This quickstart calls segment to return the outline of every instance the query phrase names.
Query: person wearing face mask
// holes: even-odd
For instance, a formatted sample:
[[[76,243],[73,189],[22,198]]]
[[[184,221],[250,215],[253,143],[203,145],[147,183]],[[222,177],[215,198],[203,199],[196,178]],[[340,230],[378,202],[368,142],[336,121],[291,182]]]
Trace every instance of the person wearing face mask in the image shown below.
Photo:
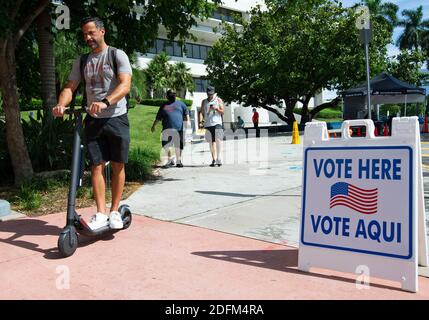
[[[176,166],[179,168],[183,167],[181,159],[182,152],[184,148],[184,120],[188,121],[186,126],[190,127],[190,120],[188,108],[186,106],[182,101],[176,99],[176,95],[175,91],[171,89],[167,91],[167,102],[162,104],[159,109],[151,129],[152,134],[154,132],[158,122],[162,122],[162,146],[167,154],[168,158],[167,163],[163,166],[167,168],[175,165],[174,158],[171,154],[171,147],[175,147],[176,158],[177,162]]]

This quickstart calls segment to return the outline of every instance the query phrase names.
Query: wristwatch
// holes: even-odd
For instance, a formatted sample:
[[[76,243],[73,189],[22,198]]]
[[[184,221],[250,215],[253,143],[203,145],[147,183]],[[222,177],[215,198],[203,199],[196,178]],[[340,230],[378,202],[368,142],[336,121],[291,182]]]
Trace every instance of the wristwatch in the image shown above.
[[[105,98],[100,101],[104,103],[107,105],[108,108],[110,105],[110,103],[108,99],[106,98]]]

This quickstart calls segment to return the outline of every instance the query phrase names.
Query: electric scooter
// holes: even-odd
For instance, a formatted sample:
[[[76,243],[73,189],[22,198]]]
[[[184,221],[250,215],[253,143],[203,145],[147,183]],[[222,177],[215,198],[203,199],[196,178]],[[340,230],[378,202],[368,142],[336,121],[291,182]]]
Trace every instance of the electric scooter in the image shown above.
[[[75,110],[74,108],[66,110],[66,114],[75,115],[76,123],[74,131],[73,149],[71,171],[71,178],[68,198],[66,226],[62,230],[59,236],[58,243],[58,247],[59,251],[63,257],[67,257],[73,255],[77,248],[78,244],[78,233],[90,237],[95,237],[115,232],[126,229],[130,226],[132,219],[132,215],[128,205],[121,205],[118,210],[121,215],[123,225],[123,229],[110,229],[108,221],[102,226],[97,229],[93,230],[89,227],[87,222],[81,216],[76,213],[76,196],[77,190],[82,184],[82,179],[84,171],[84,148],[81,142],[81,137],[83,124],[82,113],[86,112],[84,108]]]

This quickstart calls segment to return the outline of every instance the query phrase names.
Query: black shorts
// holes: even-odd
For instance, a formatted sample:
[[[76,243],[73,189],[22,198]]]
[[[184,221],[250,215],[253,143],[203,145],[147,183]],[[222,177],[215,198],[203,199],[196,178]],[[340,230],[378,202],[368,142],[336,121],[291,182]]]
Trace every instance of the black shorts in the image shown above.
[[[205,133],[205,137],[207,142],[214,142],[216,138],[216,140],[223,140],[223,126],[219,124],[216,124],[218,125],[207,127],[205,128],[206,132]]]
[[[109,161],[121,163],[128,163],[128,156],[130,140],[130,136],[129,123],[127,114],[125,114],[120,116],[111,118],[102,118],[98,119],[87,115],[84,122],[85,130],[85,139],[91,165],[97,165]]]
[[[183,130],[177,131],[179,130],[171,129],[163,129],[161,139],[162,147],[172,147],[179,148],[183,151],[185,143],[184,138],[184,134]]]

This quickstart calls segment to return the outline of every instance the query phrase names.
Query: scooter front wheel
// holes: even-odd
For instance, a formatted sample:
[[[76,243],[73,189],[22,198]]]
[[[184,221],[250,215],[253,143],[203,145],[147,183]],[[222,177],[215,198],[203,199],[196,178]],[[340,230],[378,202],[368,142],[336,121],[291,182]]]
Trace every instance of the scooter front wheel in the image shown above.
[[[67,227],[65,227],[61,232],[58,241],[58,247],[59,251],[63,257],[68,257],[72,255],[73,255],[77,248],[78,244],[78,239],[75,227],[71,226]]]

